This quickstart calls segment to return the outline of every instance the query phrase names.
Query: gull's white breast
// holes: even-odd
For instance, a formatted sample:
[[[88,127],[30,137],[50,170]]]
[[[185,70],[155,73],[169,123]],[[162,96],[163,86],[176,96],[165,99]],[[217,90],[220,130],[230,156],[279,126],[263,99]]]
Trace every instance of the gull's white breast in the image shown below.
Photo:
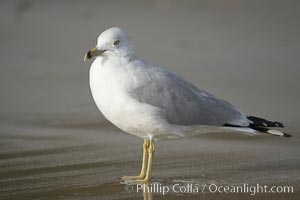
[[[152,132],[156,132],[155,128],[159,127],[159,123],[161,123],[158,116],[159,111],[154,107],[150,105],[138,102],[132,98],[130,96],[127,92],[130,88],[135,86],[135,80],[130,75],[128,64],[118,59],[111,59],[103,60],[106,58],[98,57],[93,63],[90,69],[90,86],[93,98],[98,108],[107,119],[122,130],[129,133],[140,137],[147,138]]]

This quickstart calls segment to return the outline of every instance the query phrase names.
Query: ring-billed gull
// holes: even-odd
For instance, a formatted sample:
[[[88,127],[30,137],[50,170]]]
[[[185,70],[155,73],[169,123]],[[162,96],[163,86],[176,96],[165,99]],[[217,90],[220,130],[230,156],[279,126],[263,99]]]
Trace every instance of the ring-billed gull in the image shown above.
[[[184,137],[202,133],[213,132],[238,132],[250,134],[265,133],[280,136],[290,137],[290,135],[281,132],[277,130],[270,129],[267,127],[283,127],[283,123],[275,122],[252,116],[248,116],[230,103],[196,87],[180,76],[163,68],[137,58],[134,51],[133,43],[128,34],[121,28],[116,27],[105,30],[98,38],[96,47],[92,49],[85,54],[84,60],[96,58],[92,64],[90,70],[90,86],[93,98],[97,106],[104,116],[117,127],[126,132],[144,139],[143,152],[143,160],[141,172],[138,176],[127,176],[121,177],[125,180],[140,181],[150,181],[151,177],[152,161],[155,149],[154,141],[164,139],[172,139]]]

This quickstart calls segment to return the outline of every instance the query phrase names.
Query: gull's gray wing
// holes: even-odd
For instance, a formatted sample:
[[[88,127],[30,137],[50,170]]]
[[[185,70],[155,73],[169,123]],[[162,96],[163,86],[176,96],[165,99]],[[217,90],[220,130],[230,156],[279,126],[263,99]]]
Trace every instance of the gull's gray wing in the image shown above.
[[[162,68],[150,65],[143,61],[134,62],[134,68],[131,73],[136,83],[136,87],[135,87],[129,91],[130,95],[136,100],[162,109],[162,112],[167,121],[172,124],[185,125],[204,125],[221,126],[225,124],[229,124],[239,126],[248,126],[249,122],[245,114],[231,104],[224,100],[218,98],[211,94],[199,89],[179,76]]]

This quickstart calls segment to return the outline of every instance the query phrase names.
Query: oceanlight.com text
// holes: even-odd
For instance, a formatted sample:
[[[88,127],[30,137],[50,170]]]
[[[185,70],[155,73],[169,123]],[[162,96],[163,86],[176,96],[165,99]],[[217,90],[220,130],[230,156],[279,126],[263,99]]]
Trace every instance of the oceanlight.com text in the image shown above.
[[[126,185],[124,189],[128,192],[147,193],[152,193],[165,195],[169,193],[183,193],[181,194],[187,193],[191,194],[204,193],[210,193],[215,194],[213,193],[226,194],[230,193],[233,194],[246,194],[253,195],[261,193],[268,194],[288,194],[294,192],[294,186],[282,186],[278,185],[274,186],[258,184],[251,185],[246,183],[237,185],[228,185],[206,184],[191,184],[193,183],[188,184],[176,183],[172,185],[165,185],[158,183],[152,183],[150,184],[146,184]]]

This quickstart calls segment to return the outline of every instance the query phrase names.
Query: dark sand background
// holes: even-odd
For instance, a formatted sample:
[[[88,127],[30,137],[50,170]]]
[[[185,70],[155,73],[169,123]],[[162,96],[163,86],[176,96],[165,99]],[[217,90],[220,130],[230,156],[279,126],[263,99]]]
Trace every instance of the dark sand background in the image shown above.
[[[121,26],[129,32],[134,40],[138,56],[165,67],[182,75],[199,87],[208,91],[235,104],[248,114],[282,121],[286,126],[285,131],[295,136],[291,139],[274,137],[265,135],[254,137],[230,134],[204,135],[177,141],[158,142],[153,168],[154,181],[167,185],[179,183],[234,185],[242,183],[276,185],[290,185],[294,187],[294,194],[262,194],[251,196],[247,194],[169,194],[165,196],[154,194],[152,199],[230,199],[239,197],[261,199],[299,199],[300,179],[300,124],[299,90],[300,36],[300,1],[261,0],[245,1],[232,0],[182,1],[42,1],[0,1],[0,194],[0,199],[142,199],[149,196],[141,193],[126,192],[119,179],[120,175],[136,175],[140,169],[142,140],[119,131],[106,121],[96,108],[90,94],[88,82],[88,74],[90,63],[83,63],[83,54],[96,44],[96,39],[99,33],[112,26]]]

